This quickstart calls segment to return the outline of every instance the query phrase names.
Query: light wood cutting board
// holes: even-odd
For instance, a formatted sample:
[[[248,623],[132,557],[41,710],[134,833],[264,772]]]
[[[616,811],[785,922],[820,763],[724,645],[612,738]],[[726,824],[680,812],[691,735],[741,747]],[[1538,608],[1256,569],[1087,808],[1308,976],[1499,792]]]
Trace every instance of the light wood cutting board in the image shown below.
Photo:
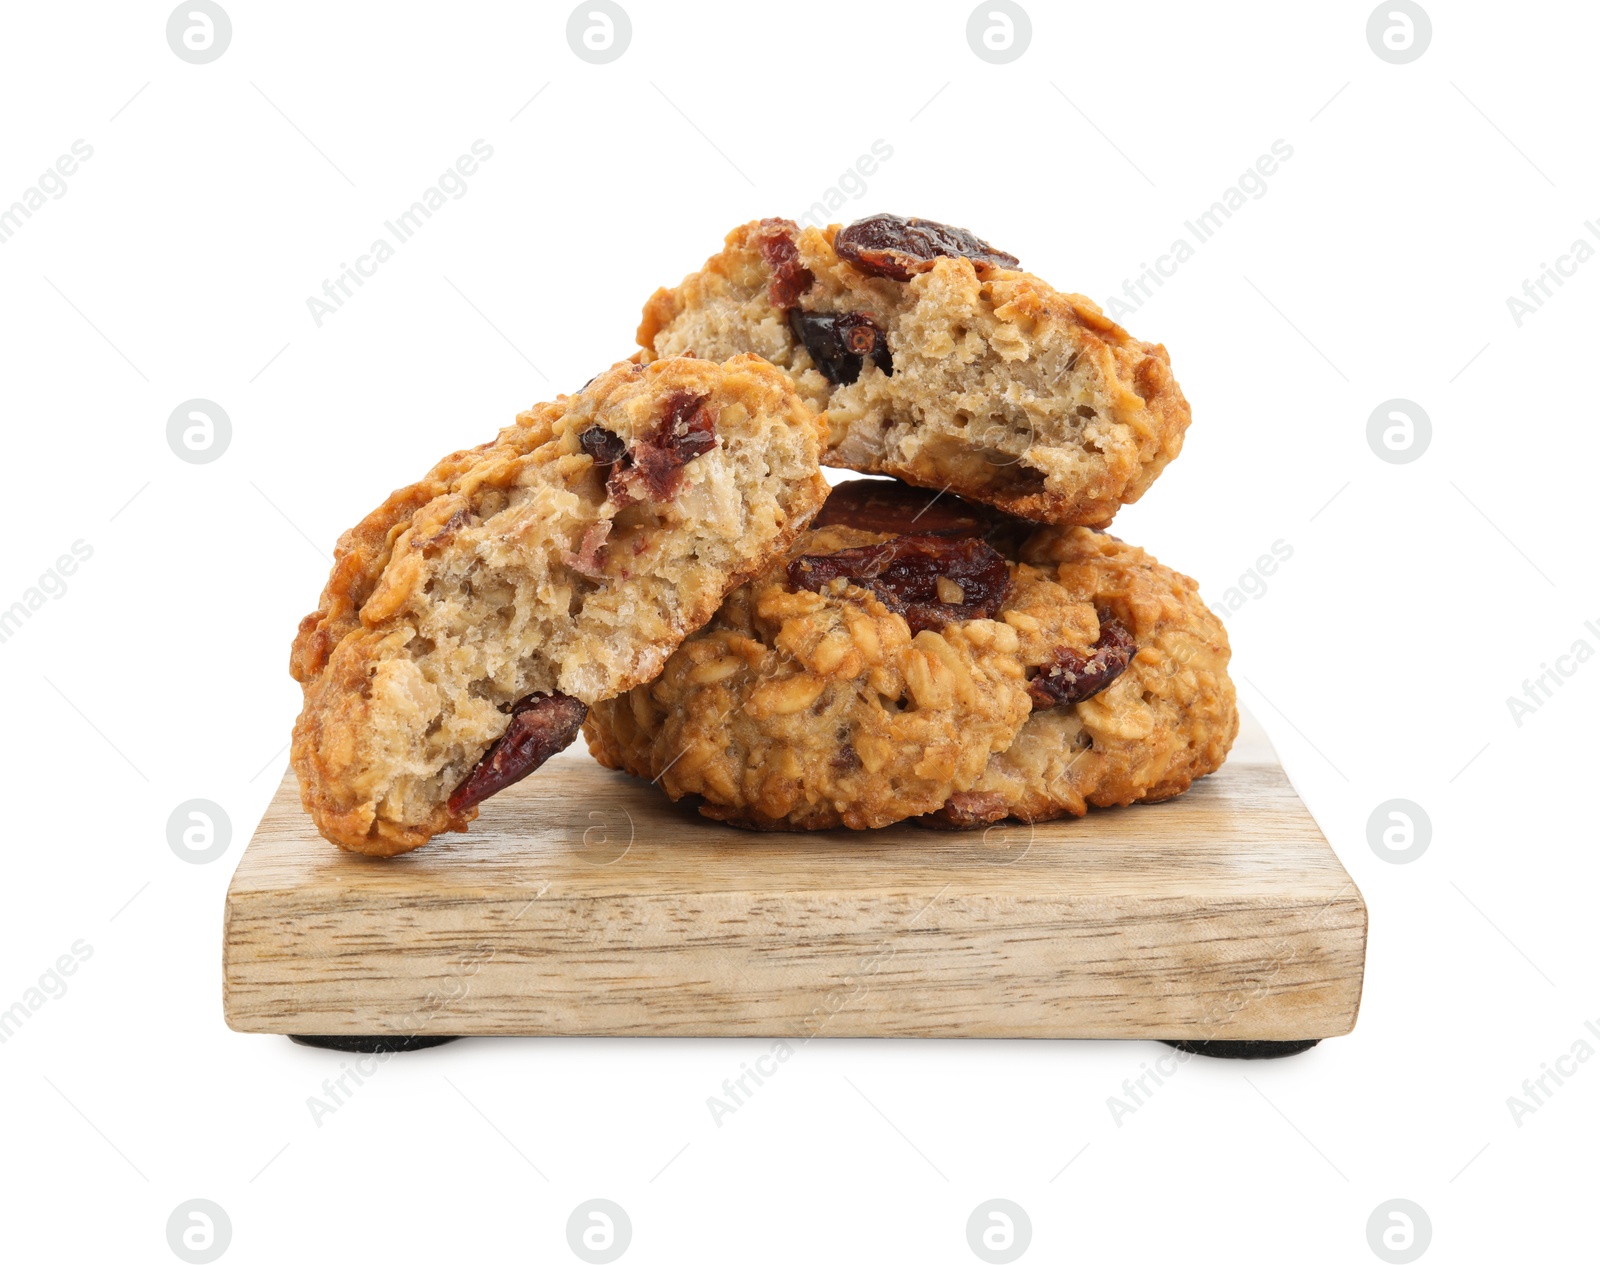
[[[319,838],[300,806],[294,775],[286,776],[241,861],[226,897],[223,1009],[237,1031],[362,1036],[459,1034],[1072,1037],[1290,1041],[1342,1035],[1354,1027],[1362,986],[1367,919],[1364,901],[1288,781],[1260,730],[1250,719],[1226,767],[1174,801],[1035,826],[1010,824],[965,834],[902,826],[869,833],[749,834],[708,821],[638,781],[596,766],[578,744],[522,783],[488,801],[469,834],[442,836],[419,851],[389,861],[343,853]]]

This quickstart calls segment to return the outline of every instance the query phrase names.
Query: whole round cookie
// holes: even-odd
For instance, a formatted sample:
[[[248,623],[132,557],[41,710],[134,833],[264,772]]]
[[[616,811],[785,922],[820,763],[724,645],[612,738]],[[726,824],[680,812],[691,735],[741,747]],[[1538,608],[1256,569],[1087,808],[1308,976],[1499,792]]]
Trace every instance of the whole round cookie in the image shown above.
[[[654,677],[683,638],[711,618],[726,593],[782,556],[828,495],[818,464],[818,423],[781,372],[755,356],[738,356],[721,365],[688,357],[614,366],[577,393],[525,411],[492,442],[447,456],[422,481],[400,490],[342,538],[318,609],[301,622],[290,670],[304,688],[304,708],[294,727],[292,757],[305,805],[323,834],[342,848],[384,856],[407,851],[443,831],[466,829],[482,800],[527,774],[575,737],[589,707]]]
[[[729,232],[723,250],[674,289],[659,289],[647,304],[637,335],[645,356],[758,354],[792,374],[802,395],[828,418],[826,464],[892,475],[918,486],[953,492],[1040,522],[1105,526],[1121,505],[1138,499],[1180,450],[1191,411],[1170,370],[1166,348],[1136,340],[1082,295],[1060,292],[1021,268],[1017,259],[964,231],[928,221],[878,214],[850,225],[800,229],[791,221],[765,218]]]
[[[1238,727],[1225,631],[1188,580],[1114,538],[1088,528],[1036,527],[989,509],[893,483],[871,480],[842,484],[785,560],[731,594],[711,622],[674,651],[659,679],[593,707],[584,729],[598,761],[652,781],[671,797],[698,796],[702,814],[736,824],[769,829],[875,828],[913,817],[932,825],[974,826],[1010,816],[1035,820],[1175,794],[1222,763]]]

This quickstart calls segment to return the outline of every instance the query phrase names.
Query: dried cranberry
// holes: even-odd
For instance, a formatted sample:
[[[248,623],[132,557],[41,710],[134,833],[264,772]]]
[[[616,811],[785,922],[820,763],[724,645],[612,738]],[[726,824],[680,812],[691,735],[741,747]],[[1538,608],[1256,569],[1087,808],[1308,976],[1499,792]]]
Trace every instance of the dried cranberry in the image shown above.
[[[820,371],[835,385],[850,385],[858,379],[865,358],[869,356],[885,376],[893,375],[893,365],[885,333],[870,316],[858,313],[839,314],[803,311],[794,307],[789,314],[789,323],[793,333],[803,344]]]
[[[769,300],[774,307],[784,311],[794,307],[800,295],[814,284],[814,274],[801,265],[795,237],[799,227],[792,221],[780,218],[762,219],[756,240],[764,262],[772,276],[768,291]]]
[[[884,214],[861,219],[839,231],[834,240],[835,253],[861,273],[904,281],[931,268],[938,257],[965,257],[973,261],[981,276],[994,266],[1013,268],[1019,264],[1017,257],[996,249],[966,230],[931,221]]]
[[[537,770],[549,757],[572,743],[587,714],[587,705],[561,693],[534,693],[513,704],[510,723],[500,738],[493,744],[447,800],[450,812],[460,814]]]
[[[1005,554],[1013,554],[1020,537],[1032,531],[1034,525],[993,508],[967,501],[953,494],[919,489],[893,479],[859,479],[837,485],[810,526],[814,529],[830,526],[841,526],[882,533],[972,537],[986,540]]]
[[[579,446],[593,461],[597,467],[606,470],[617,463],[626,454],[626,444],[622,438],[598,425],[593,425],[584,430],[578,437]]]
[[[611,470],[606,484],[608,495],[622,506],[645,497],[659,502],[670,498],[678,489],[685,464],[716,446],[715,413],[706,404],[708,397],[679,389],[667,397],[663,418],[648,432],[635,438],[631,446],[599,427],[590,427],[578,440],[599,466],[604,464]],[[602,454],[609,460],[602,464]]]
[[[1100,635],[1088,656],[1070,647],[1059,647],[1027,687],[1035,710],[1082,702],[1108,688],[1127,667],[1136,650],[1135,642],[1130,632],[1112,616],[1102,611],[1100,619]]]
[[[952,621],[996,617],[1010,589],[1010,575],[1004,558],[985,541],[932,535],[903,535],[881,544],[841,550],[830,554],[801,556],[788,564],[787,575],[791,588],[820,592],[832,580],[842,577],[873,592],[885,606],[904,617],[912,632],[940,628]],[[963,601],[941,602],[937,584],[941,578],[961,586]]]
[[[667,500],[678,488],[683,468],[689,461],[716,447],[715,415],[705,404],[707,397],[678,390],[669,397],[664,417],[653,429],[634,443],[631,454],[639,478],[652,500]]]

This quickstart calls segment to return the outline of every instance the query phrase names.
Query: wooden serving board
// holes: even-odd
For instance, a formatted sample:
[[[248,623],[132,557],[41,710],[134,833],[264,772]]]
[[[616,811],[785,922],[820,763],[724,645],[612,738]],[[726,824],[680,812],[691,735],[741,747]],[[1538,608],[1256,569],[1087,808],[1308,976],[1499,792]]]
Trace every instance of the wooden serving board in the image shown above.
[[[459,1034],[1072,1037],[1290,1041],[1341,1035],[1353,1028],[1361,995],[1367,920],[1364,901],[1291,786],[1260,730],[1249,719],[1226,767],[1169,803],[1101,811],[1081,819],[956,834],[902,826],[867,833],[749,834],[704,819],[641,782],[596,766],[579,745],[487,804],[469,834],[442,836],[421,850],[390,861],[343,853],[321,839],[300,806],[294,775],[286,776],[239,865],[226,898],[223,1007],[237,1031],[362,1036]]]

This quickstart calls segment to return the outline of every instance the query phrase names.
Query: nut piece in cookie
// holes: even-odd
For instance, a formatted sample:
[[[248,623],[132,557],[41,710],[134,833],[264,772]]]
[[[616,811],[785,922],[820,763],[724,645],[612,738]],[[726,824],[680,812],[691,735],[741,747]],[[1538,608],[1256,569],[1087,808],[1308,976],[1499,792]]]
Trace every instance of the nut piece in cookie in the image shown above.
[[[706,816],[764,829],[874,828],[909,818],[949,828],[972,828],[1011,816],[1034,820],[1175,794],[1222,763],[1237,727],[1225,632],[1189,581],[1132,547],[1091,529],[1040,527],[919,491],[866,481],[840,485],[788,558],[730,595],[714,619],[673,653],[659,679],[592,708],[584,731],[599,761],[653,781],[674,799],[694,794]]]
[[[894,476],[920,487],[948,491],[1040,522],[1105,526],[1121,505],[1135,501],[1179,452],[1191,415],[1162,346],[1137,341],[1084,296],[1060,292],[1021,268],[1018,259],[962,228],[914,218],[876,214],[847,226],[803,229],[783,218],[759,220],[728,233],[723,251],[673,289],[661,289],[647,302],[637,336],[646,356],[758,354],[792,374],[804,399],[827,415],[827,464]]]
[[[301,624],[290,665],[305,694],[291,749],[305,805],[326,838],[349,850],[389,856],[418,846],[441,831],[466,829],[482,801],[532,772],[574,738],[590,707],[653,678],[678,644],[713,615],[727,591],[781,559],[825,499],[817,416],[799,401],[787,376],[756,356],[736,356],[721,364],[685,357],[616,365],[577,393],[527,411],[489,443],[445,457],[422,481],[398,492],[341,538],[322,602]]]

